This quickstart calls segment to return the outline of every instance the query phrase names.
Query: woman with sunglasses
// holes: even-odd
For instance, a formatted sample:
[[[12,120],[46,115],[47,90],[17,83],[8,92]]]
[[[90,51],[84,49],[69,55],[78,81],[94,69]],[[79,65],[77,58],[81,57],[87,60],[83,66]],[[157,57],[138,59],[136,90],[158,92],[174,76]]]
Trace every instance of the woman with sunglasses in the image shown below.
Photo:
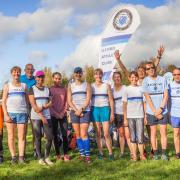
[[[170,101],[170,105],[171,123],[172,128],[173,126],[174,142],[175,150],[176,154],[176,158],[179,159],[180,159],[180,68],[175,68],[173,71],[173,77],[174,81],[171,83],[170,84],[169,89]]]
[[[146,111],[148,124],[150,125],[151,135],[151,143],[153,150],[154,154],[153,158],[154,160],[158,160],[158,152],[156,139],[157,137],[157,125],[161,126],[160,127],[161,143],[162,150],[162,154],[161,158],[164,160],[168,160],[168,157],[166,153],[167,145],[167,133],[168,113],[167,109],[168,91],[168,86],[166,81],[165,78],[161,77],[162,76],[157,75],[155,65],[151,62],[147,62],[146,65],[146,71],[148,76],[144,79],[142,84],[145,98],[146,98]]]
[[[49,107],[51,106],[51,98],[49,89],[43,85],[44,83],[45,75],[43,71],[37,71],[35,76],[36,84],[29,91],[29,100],[30,102],[32,107],[31,112],[31,116],[33,128],[35,136],[35,140],[36,150],[39,162],[39,164],[44,165],[52,165],[53,163],[49,158],[53,137],[52,130],[52,125]],[[42,131],[42,127],[46,136],[45,153],[45,157],[44,159],[41,153],[41,147]]]
[[[20,82],[21,68],[17,66],[14,66],[11,70],[12,81],[5,85],[4,87],[2,101],[3,109],[6,122],[6,124],[8,135],[8,144],[10,152],[12,157],[11,162],[13,164],[17,163],[16,151],[15,144],[15,137],[16,127],[18,130],[18,139],[19,159],[19,163],[23,164],[24,162],[25,145],[26,133],[26,125],[28,121],[27,108],[27,102],[28,98],[27,93],[27,86],[23,83]]]
[[[90,109],[89,105],[91,97],[91,89],[90,84],[86,83],[82,79],[83,72],[81,67],[76,67],[74,70],[74,82],[68,85],[68,91],[67,95],[68,105],[70,106],[71,110],[70,115],[72,123],[73,128],[75,132],[77,141],[77,145],[80,153],[80,160],[84,160],[84,156],[85,157],[85,161],[90,164],[90,141],[87,133],[89,125],[90,119]]]

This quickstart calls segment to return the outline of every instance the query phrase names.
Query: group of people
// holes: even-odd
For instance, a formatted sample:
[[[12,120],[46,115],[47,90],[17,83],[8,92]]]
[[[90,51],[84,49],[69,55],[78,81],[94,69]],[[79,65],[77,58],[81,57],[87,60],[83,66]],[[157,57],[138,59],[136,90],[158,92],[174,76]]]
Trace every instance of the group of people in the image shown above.
[[[113,84],[112,86],[107,83],[103,82],[103,71],[99,68],[95,69],[94,74],[94,83],[90,84],[83,80],[83,71],[81,67],[74,68],[73,80],[68,85],[67,89],[61,85],[62,75],[58,72],[53,73],[52,77],[54,85],[48,88],[44,84],[45,75],[43,71],[37,71],[33,77],[34,69],[33,64],[27,64],[25,68],[25,75],[21,75],[21,68],[16,66],[11,69],[12,80],[4,86],[3,93],[2,103],[6,124],[8,136],[8,145],[12,158],[11,163],[25,163],[25,157],[27,126],[28,120],[31,120],[35,152],[37,155],[39,164],[46,165],[52,165],[53,163],[49,158],[52,141],[54,144],[57,160],[69,161],[67,131],[67,109],[70,109],[70,118],[76,137],[76,142],[80,155],[80,160],[91,163],[90,152],[90,141],[88,135],[89,124],[92,122],[96,133],[96,139],[98,150],[98,159],[102,160],[104,157],[102,143],[102,136],[104,136],[109,155],[109,160],[113,160],[112,140],[110,134],[110,127],[113,122],[119,134],[120,156],[123,157],[126,141],[128,146],[131,160],[138,161],[137,149],[139,150],[140,158],[142,161],[147,159],[144,140],[144,127],[146,127],[151,144],[151,151],[153,160],[158,160],[157,133],[157,127],[159,124],[161,139],[161,158],[168,161],[167,148],[167,125],[170,121],[174,134],[174,141],[176,158],[180,159],[180,68],[173,69],[173,81],[169,85],[165,78],[157,74],[157,67],[165,48],[162,45],[158,51],[158,55],[155,62],[149,61],[142,65],[138,66],[136,71],[128,72],[121,60],[121,55],[119,51],[115,51],[115,58],[124,73],[129,79],[129,86],[122,85],[122,75],[120,71],[115,71],[112,76]],[[42,128],[45,135],[46,140],[44,158],[42,155],[41,148]],[[18,133],[18,139],[19,159],[16,155],[15,138],[15,131],[17,127]],[[60,152],[60,146],[58,137],[60,129],[63,141],[63,156]]]

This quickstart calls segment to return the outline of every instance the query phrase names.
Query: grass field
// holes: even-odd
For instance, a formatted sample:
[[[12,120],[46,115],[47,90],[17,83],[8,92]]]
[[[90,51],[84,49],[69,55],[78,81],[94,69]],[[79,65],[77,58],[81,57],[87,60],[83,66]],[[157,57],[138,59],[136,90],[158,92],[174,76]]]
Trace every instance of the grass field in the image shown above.
[[[174,158],[174,149],[173,145],[172,132],[170,127],[168,133],[168,146],[169,148],[168,153],[170,157],[170,161],[166,162],[161,160],[155,161],[149,159],[145,162],[131,162],[128,155],[123,159],[118,158],[119,152],[117,148],[114,149],[115,159],[113,162],[106,160],[96,160],[96,154],[92,152],[92,164],[88,165],[78,160],[78,152],[70,152],[71,158],[72,158],[71,162],[65,163],[66,162],[55,162],[54,151],[52,149],[52,154],[51,159],[56,163],[51,167],[45,167],[38,164],[36,160],[32,156],[31,137],[30,129],[27,137],[27,165],[10,165],[10,155],[7,147],[6,136],[6,131],[4,134],[4,153],[5,161],[0,167],[0,179],[31,179],[35,180],[40,179],[60,179],[64,180],[95,179],[140,179],[138,180],[147,179],[163,179],[180,180],[180,161]]]

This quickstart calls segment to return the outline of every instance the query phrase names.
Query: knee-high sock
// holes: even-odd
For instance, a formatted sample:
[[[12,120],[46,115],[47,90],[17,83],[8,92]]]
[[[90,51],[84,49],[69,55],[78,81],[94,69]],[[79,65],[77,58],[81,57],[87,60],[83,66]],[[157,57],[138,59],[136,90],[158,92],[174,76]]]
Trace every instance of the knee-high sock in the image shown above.
[[[79,151],[81,156],[85,156],[84,147],[83,142],[81,138],[77,138],[77,140],[76,140]]]
[[[85,155],[86,157],[90,157],[90,141],[87,137],[87,139],[83,139],[83,141],[82,139],[85,151]]]

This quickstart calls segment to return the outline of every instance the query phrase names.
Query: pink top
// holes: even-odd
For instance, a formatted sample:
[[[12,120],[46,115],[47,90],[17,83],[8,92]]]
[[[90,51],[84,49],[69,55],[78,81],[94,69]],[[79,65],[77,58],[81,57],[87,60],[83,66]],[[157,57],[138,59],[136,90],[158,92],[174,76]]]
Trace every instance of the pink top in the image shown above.
[[[50,88],[50,92],[52,99],[52,107],[51,105],[50,110],[51,116],[52,116],[56,118],[63,118],[65,116],[67,105],[67,92],[66,88],[65,88],[61,86],[53,86]]]

